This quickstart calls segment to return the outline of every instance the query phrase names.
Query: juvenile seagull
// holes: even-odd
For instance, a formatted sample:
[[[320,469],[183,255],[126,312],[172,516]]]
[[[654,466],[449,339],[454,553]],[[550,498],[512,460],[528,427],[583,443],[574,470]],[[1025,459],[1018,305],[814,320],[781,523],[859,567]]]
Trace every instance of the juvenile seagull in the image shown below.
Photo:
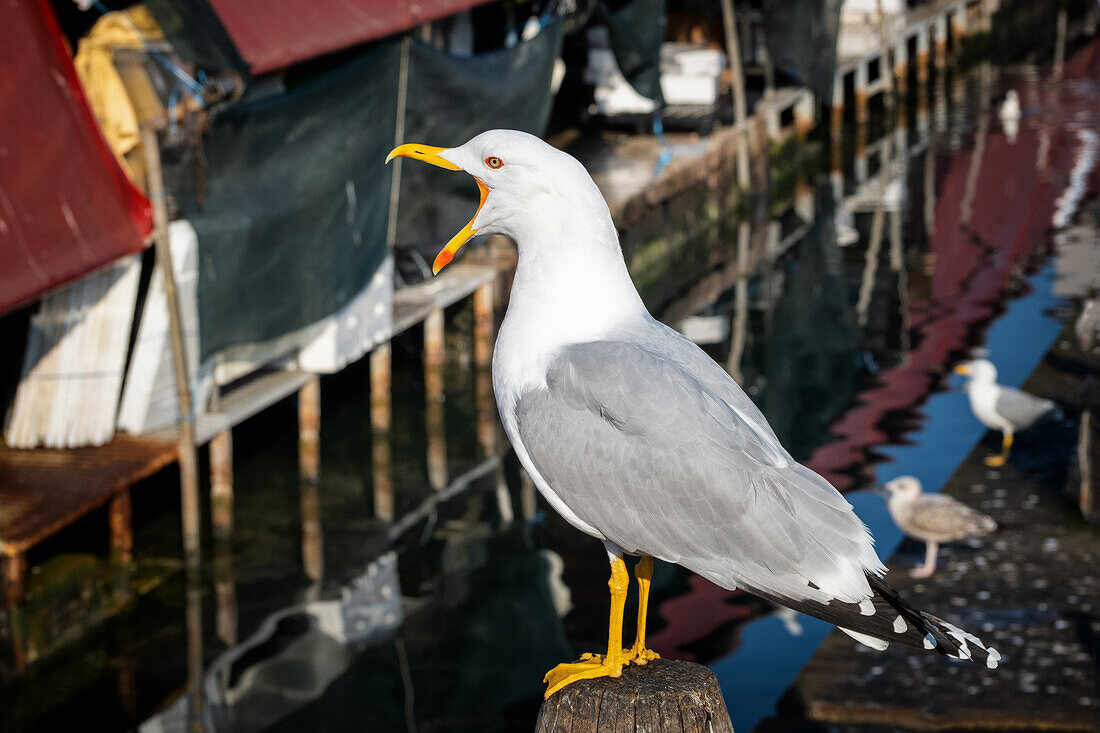
[[[437,273],[475,233],[502,233],[517,242],[519,261],[493,360],[493,386],[503,424],[521,462],[549,504],[574,527],[604,542],[611,567],[611,608],[606,655],[585,655],[579,662],[559,665],[546,674],[547,696],[579,679],[619,675],[626,663],[644,664],[658,655],[645,647],[645,626],[653,557],[679,564],[728,589],[741,588],[776,603],[825,619],[866,644],[882,650],[890,640],[996,666],[999,654],[972,635],[907,605],[881,578],[885,570],[873,550],[871,536],[845,499],[824,479],[792,460],[754,404],[725,371],[695,344],[651,317],[630,280],[608,206],[582,164],[526,133],[494,129],[452,149],[407,143],[389,153],[471,174],[482,195],[474,218],[441,250],[433,266]],[[623,612],[629,581],[623,554],[638,555],[639,610],[636,637],[631,649],[622,649]]]
[[[939,494],[924,494],[919,480],[911,476],[901,476],[885,484],[888,495],[887,505],[890,514],[896,524],[906,535],[926,542],[925,562],[910,572],[913,578],[926,578],[931,576],[935,570],[939,543],[990,534],[997,529],[997,524],[992,518],[967,506],[951,497]]]
[[[1048,399],[1040,398],[1013,387],[998,384],[996,367],[986,359],[977,359],[955,367],[955,373],[967,376],[966,391],[971,409],[976,418],[987,427],[1002,432],[1002,452],[998,455],[990,456],[985,459],[986,466],[1002,467],[1007,461],[1014,439],[1014,434],[1027,429],[1044,417],[1054,414],[1057,410],[1056,405]]]

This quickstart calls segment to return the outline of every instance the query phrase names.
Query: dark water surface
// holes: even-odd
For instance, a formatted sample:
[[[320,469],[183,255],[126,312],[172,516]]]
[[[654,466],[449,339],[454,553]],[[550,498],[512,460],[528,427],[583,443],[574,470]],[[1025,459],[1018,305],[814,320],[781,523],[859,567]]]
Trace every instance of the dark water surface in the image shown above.
[[[446,400],[428,413],[415,335],[395,342],[394,411],[389,479],[369,423],[365,363],[323,380],[322,475],[316,488],[298,484],[295,405],[287,401],[235,430],[236,525],[231,543],[208,546],[201,587],[189,589],[175,562],[180,542],[175,476],[165,475],[135,493],[137,579],[146,584],[132,605],[1,688],[5,730],[183,730],[197,720],[211,730],[527,731],[534,725],[547,668],[606,643],[607,567],[601,544],[571,529],[532,492],[509,453],[499,469],[482,466],[487,447],[502,442],[486,380],[468,361],[470,313],[461,307],[450,314]],[[841,155],[803,173],[773,219],[721,222],[712,230],[706,267],[661,295],[659,314],[715,333],[705,348],[741,380],[793,454],[845,490],[887,559],[902,540],[879,499],[863,490],[875,481],[912,473],[936,491],[986,432],[972,416],[949,368],[977,348],[987,349],[1005,383],[1020,384],[1050,347],[1083,288],[1074,281],[1078,262],[1058,255],[1067,232],[1094,237],[1099,216],[1095,151],[1100,54],[1095,43],[1070,55],[1063,80],[1046,68],[981,66],[935,79],[924,95],[914,89],[896,125],[872,124],[861,161],[849,129]],[[676,567],[657,564],[650,616],[651,645],[663,655],[707,663],[721,681],[737,731],[751,731],[775,704],[832,626],[805,617],[783,614],[749,595],[720,589]],[[997,117],[997,106],[1008,88],[1019,91],[1025,116],[1012,142]],[[88,544],[80,537],[47,544],[38,560],[59,554],[79,573]],[[376,518],[376,497],[392,481],[396,523]],[[32,630],[50,625],[45,613],[26,620]],[[470,470],[476,473],[467,487],[450,484]],[[40,573],[62,572],[55,557]]]

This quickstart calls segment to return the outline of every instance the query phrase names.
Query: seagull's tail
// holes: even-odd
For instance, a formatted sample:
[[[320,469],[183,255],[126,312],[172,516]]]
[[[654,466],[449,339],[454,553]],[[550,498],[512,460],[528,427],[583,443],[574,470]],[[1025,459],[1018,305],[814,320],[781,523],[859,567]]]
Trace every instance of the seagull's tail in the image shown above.
[[[873,598],[858,605],[834,600],[825,604],[815,600],[785,598],[750,588],[745,589],[779,604],[835,624],[841,630],[866,645],[881,650],[893,642],[916,648],[931,649],[951,658],[983,663],[990,669],[996,668],[1001,657],[995,648],[987,646],[977,637],[948,622],[915,609],[905,601],[883,580],[869,573],[868,581],[873,591]]]

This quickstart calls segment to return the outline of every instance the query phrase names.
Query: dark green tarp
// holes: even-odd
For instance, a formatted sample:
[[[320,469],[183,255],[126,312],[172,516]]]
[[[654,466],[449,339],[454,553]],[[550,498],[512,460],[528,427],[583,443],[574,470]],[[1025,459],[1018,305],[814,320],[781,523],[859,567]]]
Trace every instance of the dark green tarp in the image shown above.
[[[836,51],[840,12],[844,0],[786,0],[782,2],[764,2],[762,7],[768,48],[774,65],[809,87],[819,99],[831,99],[833,79],[836,65]]]
[[[202,353],[204,358],[230,345],[268,340],[291,332],[331,315],[363,288],[390,253],[386,243],[392,167],[383,163],[395,140],[401,43],[393,40],[338,68],[284,94],[234,105],[215,116],[203,144],[203,201],[196,196],[196,174],[186,170],[167,176],[171,192],[198,234],[200,264],[198,293]],[[454,147],[487,128],[508,127],[541,134],[551,111],[550,80],[561,43],[561,21],[552,21],[535,38],[511,48],[467,58],[455,58],[418,41],[410,43],[405,140]],[[476,188],[469,177],[406,162],[403,169],[398,241],[441,245],[470,219],[476,204]]]
[[[553,101],[549,93],[555,58],[559,56],[562,40],[562,20],[553,20],[535,37],[516,46],[466,58],[453,57],[418,41],[411,46],[405,141],[448,147],[457,146],[485,130],[502,128],[522,130],[539,136],[546,127]],[[409,161],[403,163],[397,246],[420,246],[438,249],[472,218],[478,198],[477,188],[472,178]]]
[[[663,106],[664,100],[660,82],[660,49],[665,38],[666,24],[666,0],[631,0],[612,9],[613,4],[603,0],[598,7],[596,20],[608,24],[610,44],[620,70],[625,78],[637,92]]]

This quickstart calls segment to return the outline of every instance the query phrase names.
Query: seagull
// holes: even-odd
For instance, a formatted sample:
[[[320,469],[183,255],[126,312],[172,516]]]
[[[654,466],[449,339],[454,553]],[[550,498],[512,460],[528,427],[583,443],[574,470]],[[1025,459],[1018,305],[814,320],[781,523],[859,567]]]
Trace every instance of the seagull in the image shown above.
[[[437,274],[474,234],[507,234],[517,245],[518,261],[510,297],[493,356],[493,386],[502,423],[520,461],[547,502],[575,528],[604,542],[610,566],[611,603],[607,651],[557,666],[546,674],[546,697],[579,680],[620,675],[625,664],[643,665],[659,656],[644,643],[653,558],[682,566],[729,590],[740,588],[780,605],[827,620],[866,645],[882,650],[892,641],[995,667],[1001,655],[970,633],[908,605],[882,578],[886,570],[876,555],[871,536],[848,502],[826,480],[793,460],[758,409],[733,379],[697,345],[650,316],[629,276],[608,206],[585,168],[571,156],[524,132],[492,129],[452,149],[409,143],[395,148],[387,158],[407,157],[473,176],[481,195],[474,218],[441,249],[432,267]],[[635,567],[639,597],[635,642],[622,648],[623,614],[630,579],[623,555],[641,556]]]
[[[977,359],[957,366],[954,372],[968,377],[966,390],[972,412],[979,421],[987,427],[1002,432],[1002,452],[998,455],[990,456],[985,459],[986,465],[993,467],[1003,466],[1008,458],[1015,434],[1029,428],[1041,419],[1056,412],[1056,406],[1052,401],[1032,395],[1016,388],[997,384],[997,370],[989,360]]]
[[[913,578],[926,578],[931,576],[935,570],[939,543],[990,534],[997,529],[997,523],[990,517],[969,507],[953,498],[940,494],[924,494],[919,480],[911,476],[902,476],[887,482],[884,487],[888,495],[887,507],[896,525],[908,536],[922,540],[926,543],[926,555],[924,563],[910,572]]]
[[[1014,143],[1017,139],[1019,128],[1019,124],[1021,117],[1021,110],[1018,95],[1015,90],[1009,90],[999,109],[999,116],[1007,139],[1009,143]]]

